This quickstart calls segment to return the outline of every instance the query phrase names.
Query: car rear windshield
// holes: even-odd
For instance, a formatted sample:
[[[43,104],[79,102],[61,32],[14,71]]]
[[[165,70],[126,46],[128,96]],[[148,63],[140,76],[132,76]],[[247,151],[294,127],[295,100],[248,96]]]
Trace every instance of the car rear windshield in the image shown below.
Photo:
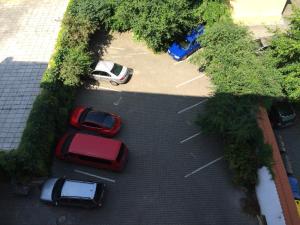
[[[61,153],[64,155],[68,153],[68,150],[72,140],[75,134],[72,134],[68,136],[64,142],[61,150]]]
[[[65,179],[61,178],[57,180],[53,188],[52,197],[53,200],[55,200],[60,197],[62,188],[65,182]]]
[[[91,111],[91,108],[86,108],[81,114],[79,120],[80,124],[82,122],[84,122],[84,120],[88,112]]]
[[[120,64],[115,63],[111,71],[113,74],[118,75],[121,73],[123,66],[119,65]]]
[[[102,112],[94,111],[88,111],[85,117],[84,122],[88,122],[97,124],[101,126],[102,127],[108,128],[112,128],[115,122],[115,120],[110,114]]]

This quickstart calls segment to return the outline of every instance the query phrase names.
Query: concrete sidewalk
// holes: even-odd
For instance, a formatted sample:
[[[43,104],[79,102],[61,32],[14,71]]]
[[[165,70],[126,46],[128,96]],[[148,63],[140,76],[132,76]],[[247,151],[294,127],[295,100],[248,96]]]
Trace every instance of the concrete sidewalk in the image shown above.
[[[8,1],[0,0],[0,75],[0,150],[10,150],[18,147],[19,142],[34,101],[40,90],[39,86],[42,75],[47,67],[48,62],[53,51],[62,18],[67,6],[68,0],[18,0]]]

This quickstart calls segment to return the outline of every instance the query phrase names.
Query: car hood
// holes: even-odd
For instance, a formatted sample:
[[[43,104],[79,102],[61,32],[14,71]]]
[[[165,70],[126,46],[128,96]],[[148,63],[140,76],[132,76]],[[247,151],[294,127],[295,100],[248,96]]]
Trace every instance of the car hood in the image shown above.
[[[169,47],[168,52],[168,53],[174,56],[178,56],[180,58],[184,56],[186,51],[182,48],[181,47],[178,43],[175,42]]]
[[[58,179],[59,178],[52,178],[50,179],[49,179],[44,183],[41,193],[40,199],[44,201],[52,201],[52,192],[55,184]]]

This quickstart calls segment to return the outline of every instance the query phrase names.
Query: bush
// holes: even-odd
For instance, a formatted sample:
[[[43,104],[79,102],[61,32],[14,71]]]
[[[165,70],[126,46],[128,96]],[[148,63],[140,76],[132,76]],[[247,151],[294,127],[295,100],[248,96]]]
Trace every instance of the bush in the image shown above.
[[[225,157],[234,173],[234,182],[248,189],[252,189],[257,181],[257,169],[262,165],[267,166],[271,171],[272,159],[272,153],[270,147],[264,144],[263,136],[261,131],[257,124],[257,117],[258,107],[261,103],[267,105],[270,99],[283,96],[281,88],[281,78],[280,74],[275,67],[275,62],[268,53],[259,55],[255,53],[256,46],[246,28],[236,25],[229,21],[221,21],[207,28],[205,34],[199,38],[204,47],[203,51],[195,53],[191,60],[195,64],[205,67],[207,73],[211,78],[215,86],[215,95],[208,101],[204,113],[199,116],[198,123],[206,133],[215,133],[223,137],[225,146]]]
[[[84,75],[88,74],[89,70],[92,60],[90,55],[86,50],[86,46],[82,45],[80,45],[69,49],[68,53],[64,59],[60,73],[59,77],[62,81],[64,85],[74,87],[80,86],[81,82],[81,76]]]
[[[300,8],[294,8],[293,14],[290,19],[290,27],[288,31],[284,33],[277,31],[275,37],[272,42],[271,47],[271,52],[276,62],[276,66],[280,71],[283,77],[282,86],[289,99],[293,101],[300,101]]]
[[[144,40],[148,46],[155,51],[165,51],[170,44],[170,43],[184,35],[194,27],[203,22],[207,22],[209,25],[222,18],[229,18],[229,12],[228,1],[213,1],[209,0],[201,1],[201,5],[196,1],[180,0],[182,1],[172,0],[163,1],[155,0],[150,1],[146,0],[126,0],[121,2],[117,1],[116,5],[115,13],[111,21],[112,28],[115,30],[122,31],[132,30],[138,39]]]

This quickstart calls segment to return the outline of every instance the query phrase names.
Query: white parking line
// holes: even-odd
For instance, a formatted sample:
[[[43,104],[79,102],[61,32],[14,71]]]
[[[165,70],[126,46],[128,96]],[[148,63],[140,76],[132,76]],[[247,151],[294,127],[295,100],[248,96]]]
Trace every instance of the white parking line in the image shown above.
[[[184,176],[186,178],[194,174],[207,167],[215,163],[223,158],[225,156],[222,156],[210,162],[199,168]]]
[[[176,88],[183,86],[191,82],[201,78],[204,77],[204,74],[202,74],[194,78],[184,82],[177,85],[176,84]]]
[[[75,169],[74,172],[80,173],[85,175],[98,178],[104,180],[114,183],[115,183],[115,180],[108,178],[95,175],[90,173]]]
[[[205,99],[195,104],[185,108],[177,112],[177,114],[180,114],[197,106],[207,101],[209,99]]]
[[[109,57],[111,58],[124,58],[140,55],[145,55],[150,53],[146,52],[141,52],[139,53],[135,53],[124,55],[113,55]]]
[[[118,100],[113,103],[115,106],[119,105],[120,101],[121,103],[122,97],[121,95]]]
[[[147,52],[139,52],[141,53],[136,53],[128,54],[128,56],[142,55],[150,54]]]
[[[114,49],[121,50],[125,50],[125,48],[114,47],[112,46],[109,48]]]
[[[185,139],[180,141],[180,145],[181,144],[197,136],[201,134],[201,132],[199,132]]]
[[[177,65],[185,61],[186,60],[183,60],[173,63],[173,65]]]

